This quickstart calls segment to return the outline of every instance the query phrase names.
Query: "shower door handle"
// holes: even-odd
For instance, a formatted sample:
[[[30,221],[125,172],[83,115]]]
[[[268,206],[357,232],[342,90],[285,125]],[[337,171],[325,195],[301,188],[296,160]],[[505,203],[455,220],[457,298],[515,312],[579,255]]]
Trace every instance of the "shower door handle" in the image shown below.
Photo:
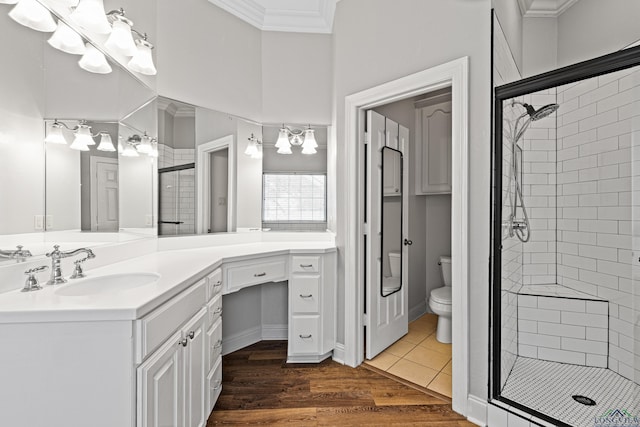
[[[413,244],[412,240],[406,239],[405,237],[404,241],[404,245],[407,246],[409,246]]]

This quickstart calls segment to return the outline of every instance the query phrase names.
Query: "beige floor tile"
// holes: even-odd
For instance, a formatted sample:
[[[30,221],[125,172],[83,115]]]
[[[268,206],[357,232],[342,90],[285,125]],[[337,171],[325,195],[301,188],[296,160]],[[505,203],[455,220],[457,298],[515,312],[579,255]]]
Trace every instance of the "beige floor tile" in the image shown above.
[[[427,389],[431,390],[451,398],[452,396],[452,376],[444,373],[440,373],[427,387]]]
[[[400,359],[400,357],[394,355],[386,352],[383,352],[371,360],[367,360],[366,363],[379,369],[386,371]]]
[[[408,334],[403,337],[403,340],[417,345],[425,339],[430,335],[432,331],[420,329],[411,329],[410,327]]]
[[[440,353],[449,355],[451,358],[451,348],[452,348],[451,344],[444,344],[437,341],[435,332],[420,343],[419,345],[429,349]]]
[[[391,374],[412,382],[416,384],[424,387],[432,381],[438,373],[438,372],[434,370],[413,362],[409,361],[405,359],[401,359],[386,371]]]
[[[384,351],[383,353],[388,353],[400,357],[402,357],[415,348],[416,345],[407,341],[399,340]]]
[[[442,370],[451,358],[451,356],[420,346],[417,346],[403,358],[438,371]]]
[[[452,361],[450,360],[447,364],[442,370],[441,372],[450,375],[452,375]]]

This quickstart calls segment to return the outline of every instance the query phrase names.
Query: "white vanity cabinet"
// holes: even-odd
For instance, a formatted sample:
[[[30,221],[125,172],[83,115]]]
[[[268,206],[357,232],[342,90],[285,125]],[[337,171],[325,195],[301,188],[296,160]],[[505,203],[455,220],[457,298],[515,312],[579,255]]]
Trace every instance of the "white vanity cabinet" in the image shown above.
[[[451,100],[421,107],[416,109],[416,151],[415,190],[417,195],[442,194],[451,193],[452,183],[452,141]]]

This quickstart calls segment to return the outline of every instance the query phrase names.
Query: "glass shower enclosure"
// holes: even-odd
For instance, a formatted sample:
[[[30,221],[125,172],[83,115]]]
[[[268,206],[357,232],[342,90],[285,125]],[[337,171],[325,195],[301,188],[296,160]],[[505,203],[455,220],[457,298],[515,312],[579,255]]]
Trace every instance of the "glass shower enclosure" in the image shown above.
[[[158,234],[162,236],[181,235],[186,235],[195,234],[195,162],[186,164],[159,169],[159,209]]]
[[[498,87],[495,91],[492,198],[492,221],[490,403],[532,419],[533,424],[586,427],[619,425],[638,426],[640,414],[640,180],[640,48],[636,47]]]

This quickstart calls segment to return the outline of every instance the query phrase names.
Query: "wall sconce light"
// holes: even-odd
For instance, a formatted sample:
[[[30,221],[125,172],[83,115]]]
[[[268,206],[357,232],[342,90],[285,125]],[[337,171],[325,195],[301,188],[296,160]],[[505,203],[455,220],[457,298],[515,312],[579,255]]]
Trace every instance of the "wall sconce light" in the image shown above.
[[[81,36],[62,21],[58,21],[57,28],[48,41],[49,45],[65,53],[83,55],[86,51],[85,45]]]
[[[111,32],[111,27],[106,15],[103,0],[81,0],[70,16],[71,19],[80,26],[85,29],[100,34],[107,34]]]
[[[35,0],[19,0],[14,8],[9,12],[9,16],[15,21],[34,30],[44,32],[53,32],[56,28],[56,23],[51,14],[42,4]]]
[[[302,154],[315,154],[318,146],[315,137],[314,131],[310,126],[306,129],[297,131],[284,126],[284,123],[280,130],[278,139],[275,145],[278,154],[292,154],[291,146],[302,146]]]
[[[103,53],[99,51],[96,47],[89,43],[86,43],[85,48],[85,52],[81,58],[78,62],[78,65],[83,69],[90,72],[100,74],[106,74],[111,73],[112,69]]]
[[[247,146],[244,152],[244,154],[249,156],[254,159],[261,159],[263,154],[262,141],[258,140],[252,133],[248,140]]]
[[[52,123],[45,139],[45,143],[62,144],[68,144],[62,132],[63,128],[68,130],[74,132],[74,139],[69,148],[80,151],[89,151],[89,145],[95,145],[94,137],[99,136],[101,137],[100,143],[96,149],[100,151],[115,151],[111,137],[107,132],[100,132],[96,134],[91,134],[91,128],[85,121],[81,121],[78,125],[71,127],[64,123],[57,120]]]
[[[112,24],[112,31],[105,45],[110,50],[121,53],[122,55],[132,57],[126,66],[133,71],[146,75],[156,75],[157,71],[154,65],[151,50],[155,47],[148,40],[148,35],[133,28],[133,22],[125,16],[125,12],[123,8],[111,11],[106,14]],[[138,37],[134,42],[134,34]]]
[[[121,155],[125,157],[139,157],[140,153],[148,155],[150,157],[158,157],[157,140],[156,138],[152,138],[145,132],[142,136],[135,134],[127,138],[125,144],[118,143],[118,150]]]

